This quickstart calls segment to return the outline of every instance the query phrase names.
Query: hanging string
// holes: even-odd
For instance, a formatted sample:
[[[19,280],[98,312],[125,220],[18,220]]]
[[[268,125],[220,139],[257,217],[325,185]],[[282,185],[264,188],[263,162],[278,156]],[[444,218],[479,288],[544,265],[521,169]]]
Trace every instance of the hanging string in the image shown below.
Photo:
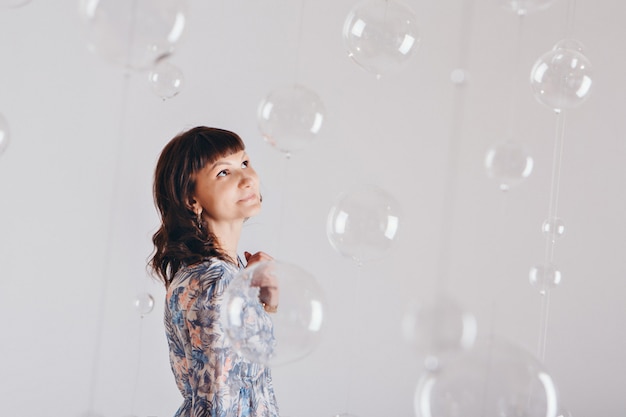
[[[296,47],[294,65],[294,76],[293,74],[294,83],[297,83],[299,78],[300,56],[300,52],[303,35],[303,26],[305,6],[305,1],[307,0],[302,0],[301,3],[298,21],[297,33],[296,42]]]
[[[567,8],[565,36],[568,38],[572,37],[574,17],[575,7],[576,9],[576,4],[575,0],[568,0],[567,3]]]
[[[111,185],[112,195],[111,201],[109,207],[108,222],[109,226],[107,230],[104,258],[101,276],[97,314],[95,325],[96,332],[92,365],[90,385],[88,397],[88,412],[94,415],[95,397],[96,387],[98,379],[99,364],[103,334],[104,317],[106,308],[107,290],[110,277],[111,263],[113,240],[113,232],[114,227],[116,210],[119,202],[118,187],[121,182],[120,167],[120,158],[116,157],[113,169],[113,180]],[[128,110],[128,102],[130,82],[130,72],[125,71],[121,98],[119,122],[117,141],[115,148],[115,155],[117,156],[122,154],[126,121],[126,114]]]
[[[461,134],[462,121],[464,117],[466,95],[464,85],[466,81],[469,50],[470,33],[474,0],[464,0],[461,15],[461,27],[459,33],[459,66],[452,75],[453,81],[457,83],[451,118],[452,122],[449,139],[449,150],[446,165],[446,174],[444,182],[441,225],[436,278],[436,293],[438,298],[444,294],[448,281],[450,258],[451,230],[454,202],[457,192],[458,175],[459,145]]]
[[[552,281],[559,279],[556,275],[561,273],[554,266],[555,234],[559,232],[556,230],[544,230],[545,234],[545,244],[544,261],[542,275],[542,281],[539,285],[543,285],[541,305],[538,347],[538,356],[541,361],[545,361],[550,309],[550,285],[557,282],[547,282],[548,279]],[[548,216],[547,220],[549,228],[559,227],[556,222],[558,211],[559,196],[560,192],[561,172],[563,153],[565,130],[565,113],[560,109],[555,109],[556,119],[556,126],[553,155]],[[570,36],[574,19],[575,5],[575,0],[568,0],[567,6],[566,23],[566,36]]]
[[[122,154],[126,128],[126,117],[128,109],[131,69],[130,65],[135,28],[135,20],[137,12],[137,0],[133,0],[131,7],[131,22],[128,33],[129,43],[124,71],[120,110],[117,139],[115,150],[115,159],[113,169],[113,180],[111,184],[111,199],[109,207],[107,235],[105,239],[106,243],[100,285],[97,315],[95,326],[96,331],[89,389],[87,400],[88,407],[87,416],[94,416],[98,415],[95,411],[95,398],[98,379],[104,326],[104,318],[106,310],[107,293],[110,277],[114,227],[116,211],[119,201],[118,187],[121,182],[120,168],[120,160],[118,156]]]
[[[133,384],[131,398],[131,402],[130,413],[129,417],[136,417],[135,411],[137,394],[139,382],[141,371],[142,345],[143,335],[143,328],[144,316],[142,315],[140,319],[138,329],[137,336],[138,338],[136,354],[136,359],[135,364],[136,366]]]
[[[548,217],[547,221],[550,222],[557,218],[560,187],[560,181],[563,149],[565,126],[565,114],[561,111],[557,113],[557,119],[553,155],[550,195]],[[550,297],[550,290],[546,287],[542,294],[538,351],[538,356],[542,362],[545,360],[545,355],[549,315]],[[545,241],[544,266],[543,272],[544,276],[550,273],[559,273],[553,267],[555,239],[552,233],[546,233]],[[547,282],[543,282],[542,285],[547,285]]]
[[[347,357],[345,371],[345,405],[344,412],[335,415],[335,417],[353,417],[352,410],[352,404],[354,371],[356,366],[357,355],[350,348],[350,344],[345,344]],[[348,328],[350,329],[347,340],[354,342],[360,334],[365,334],[362,332],[358,332],[355,323],[359,323],[359,314],[357,314],[357,306],[356,301],[362,299],[362,286],[358,284],[354,286],[354,293],[349,307]],[[356,272],[355,282],[359,283],[363,283],[363,259],[352,259],[356,266]]]

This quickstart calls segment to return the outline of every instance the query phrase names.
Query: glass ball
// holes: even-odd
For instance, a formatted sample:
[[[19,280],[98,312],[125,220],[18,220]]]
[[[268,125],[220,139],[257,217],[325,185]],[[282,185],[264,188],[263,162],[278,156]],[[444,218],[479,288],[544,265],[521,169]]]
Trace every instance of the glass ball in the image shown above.
[[[227,338],[238,352],[253,362],[276,366],[296,361],[309,355],[317,346],[321,338],[325,316],[325,295],[320,285],[312,275],[295,265],[274,260],[256,263],[242,270],[229,282],[221,304],[221,319]],[[265,306],[261,303],[273,293],[272,307]]]
[[[351,190],[341,194],[329,212],[327,220],[327,236],[332,247],[340,254],[354,260],[359,264],[371,260],[381,258],[393,245],[397,241],[400,221],[399,205],[391,195],[379,187],[372,185],[359,185]]]
[[[5,117],[0,113],[0,156],[4,153],[8,147],[10,142],[10,132],[8,123]]]
[[[553,49],[540,57],[533,66],[530,76],[530,82],[534,96],[539,102],[558,112],[580,106],[589,98],[593,84],[593,70],[590,62],[582,52],[582,46],[578,41],[567,39],[556,44]]]
[[[509,9],[518,15],[523,16],[529,13],[546,9],[551,6],[554,0],[499,0],[502,7]]]
[[[461,86],[462,85],[466,84],[469,77],[467,71],[463,69],[459,68],[452,70],[450,75],[450,79],[453,84]]]
[[[425,358],[424,364],[427,369],[433,370],[439,367],[441,353],[448,353],[471,348],[475,341],[477,333],[477,324],[474,315],[464,309],[455,301],[448,297],[438,298],[435,302],[428,304],[411,305],[404,315],[402,322],[402,331],[404,338],[417,353]]]
[[[545,236],[553,242],[558,238],[562,237],[565,232],[565,225],[562,219],[557,217],[553,217],[545,220],[542,224],[541,230]]]
[[[561,273],[553,264],[549,264],[547,265],[536,265],[531,268],[529,274],[529,280],[531,285],[539,290],[540,294],[545,295],[550,290],[554,288],[560,284],[562,278]]]
[[[277,149],[289,156],[294,152],[304,148],[317,137],[325,118],[325,108],[320,98],[315,92],[300,84],[295,84],[278,88],[269,93],[259,104],[257,115],[258,126],[265,140]]]
[[[357,4],[349,13],[344,22],[343,31],[343,40],[349,56],[355,63],[367,71],[379,77],[384,74],[396,71],[405,66],[415,53],[419,44],[419,33],[416,16],[411,8],[397,0],[368,0]]]
[[[414,402],[415,414],[420,417],[478,416],[487,417],[556,417],[558,406],[557,390],[553,380],[538,360],[524,350],[512,344],[497,340],[479,342],[470,350],[460,352],[449,357],[445,365],[435,372],[424,372],[415,391]]]
[[[166,59],[159,59],[150,72],[148,78],[152,90],[156,95],[164,100],[174,97],[180,93],[183,83],[183,73],[179,68]]]
[[[134,301],[134,306],[136,310],[142,317],[147,314],[153,311],[155,303],[152,295],[148,293],[142,293],[138,294]]]
[[[524,180],[529,177],[533,169],[533,159],[525,148],[525,147],[519,144],[510,142],[504,142],[493,145],[487,152],[485,158],[485,166],[488,177],[493,179],[498,182],[499,188],[503,191],[507,191],[512,187],[520,183]]]
[[[158,59],[171,54],[183,35],[187,19],[188,0],[119,1],[115,0],[80,0],[80,12],[85,23],[86,36],[89,49],[110,62],[124,67],[139,70],[149,70]]]

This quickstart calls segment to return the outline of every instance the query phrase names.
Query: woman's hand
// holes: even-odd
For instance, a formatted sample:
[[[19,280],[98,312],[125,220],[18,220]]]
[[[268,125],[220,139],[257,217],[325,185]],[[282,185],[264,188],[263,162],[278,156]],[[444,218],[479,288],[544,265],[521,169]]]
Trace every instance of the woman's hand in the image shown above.
[[[278,307],[279,294],[278,281],[272,270],[272,264],[268,262],[268,264],[260,266],[256,269],[251,286],[260,287],[259,297],[260,301],[267,312],[276,312]],[[247,262],[247,268],[257,263],[273,261],[273,258],[264,252],[259,252],[252,254],[248,252],[243,252]]]

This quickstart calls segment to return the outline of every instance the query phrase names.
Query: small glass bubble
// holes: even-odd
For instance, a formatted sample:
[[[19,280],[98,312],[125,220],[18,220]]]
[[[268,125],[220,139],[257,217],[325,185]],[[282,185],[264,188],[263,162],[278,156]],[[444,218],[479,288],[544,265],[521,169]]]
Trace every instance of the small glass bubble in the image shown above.
[[[139,312],[142,317],[145,315],[151,313],[154,308],[154,299],[151,294],[147,293],[142,293],[137,296],[134,302],[135,309]]]
[[[259,104],[257,115],[258,127],[265,141],[283,153],[289,158],[294,152],[302,150],[316,139],[323,125],[326,115],[324,104],[316,92],[300,84],[293,84],[273,89]]]
[[[554,288],[560,284],[562,278],[561,273],[554,265],[549,264],[547,265],[536,265],[531,268],[529,274],[529,280],[531,285],[539,290],[541,295],[545,295],[547,291]]]
[[[565,226],[563,220],[557,217],[553,217],[555,218],[550,218],[545,220],[542,225],[542,231],[545,236],[554,242],[556,239],[561,237],[565,232]]]
[[[152,90],[157,96],[164,100],[171,98],[179,94],[182,88],[184,81],[183,73],[179,68],[167,60],[163,59],[156,62],[149,74],[148,80]]]
[[[562,110],[577,107],[586,101],[590,95],[594,81],[592,65],[586,56],[582,52],[583,48],[579,41],[571,39],[566,39],[557,43],[552,50],[542,55],[535,63],[531,71],[530,81],[535,98],[541,103],[551,108],[558,113]]]
[[[495,144],[487,151],[484,162],[486,171],[488,176],[498,182],[499,188],[503,191],[508,191],[512,187],[520,183],[531,175],[533,168],[533,159],[525,147],[520,144],[511,142],[501,142]]]
[[[450,76],[451,82],[456,85],[463,85],[467,83],[468,77],[468,73],[464,69],[458,68],[453,70],[452,69]]]
[[[343,32],[344,45],[348,52],[348,56],[359,66],[369,72],[375,74],[378,79],[383,75],[397,72],[408,64],[418,48],[420,37],[416,14],[409,6],[398,0],[364,0],[353,7],[344,21]]]

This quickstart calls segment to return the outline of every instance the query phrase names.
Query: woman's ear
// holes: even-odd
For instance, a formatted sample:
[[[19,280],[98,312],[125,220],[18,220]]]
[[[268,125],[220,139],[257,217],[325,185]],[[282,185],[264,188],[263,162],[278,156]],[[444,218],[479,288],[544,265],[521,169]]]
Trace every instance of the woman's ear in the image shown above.
[[[192,197],[189,197],[188,202],[188,206],[191,211],[197,215],[202,212],[202,208],[200,204]]]

